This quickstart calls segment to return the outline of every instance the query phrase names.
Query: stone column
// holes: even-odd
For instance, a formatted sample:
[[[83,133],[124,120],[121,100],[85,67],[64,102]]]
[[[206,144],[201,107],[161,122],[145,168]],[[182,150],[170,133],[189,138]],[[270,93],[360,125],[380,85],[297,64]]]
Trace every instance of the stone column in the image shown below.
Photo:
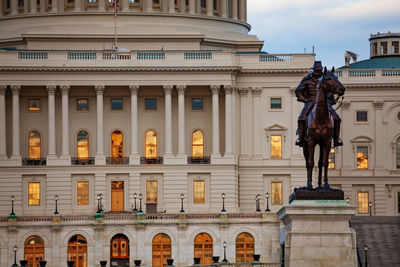
[[[226,18],[227,16],[227,0],[221,0],[221,7],[220,5],[221,11],[220,15],[222,18]]]
[[[99,6],[98,11],[101,12],[105,12],[106,10],[106,0],[99,0]]]
[[[232,19],[237,20],[238,20],[238,0],[232,0]]]
[[[97,150],[95,160],[95,164],[98,165],[105,165],[104,143],[104,139],[103,118],[103,94],[106,86],[100,85],[95,86],[95,87],[97,98]]]
[[[11,5],[10,7],[11,11],[11,15],[17,15],[18,13],[18,0],[9,0],[11,1],[10,5]]]
[[[58,13],[58,0],[52,0],[52,13]],[[25,1],[27,0],[23,0]]]
[[[239,0],[239,20],[245,21],[245,0]]]
[[[56,86],[54,85],[49,85],[48,87],[47,85],[48,97],[48,146],[47,165],[51,164],[51,161],[56,159],[57,158],[56,153],[56,143],[55,122],[55,96]]]
[[[194,14],[196,13],[195,4],[195,0],[189,0],[189,14]]]
[[[139,88],[140,87],[136,85],[132,85],[129,89],[130,89],[131,99],[131,149],[130,160],[130,164],[140,164],[140,159],[138,149],[138,115],[137,100],[137,96]]]
[[[220,86],[218,85],[213,85],[209,88],[211,88],[212,98],[212,157],[220,157],[219,135],[219,90]]]
[[[260,88],[253,88],[252,92],[253,94],[253,154],[254,152],[253,157],[254,158],[262,159],[261,150],[261,145],[262,147],[261,140],[261,116],[260,112],[261,108],[260,105],[262,89]]]
[[[46,11],[46,0],[40,0],[40,11],[41,13],[45,13]]]
[[[5,102],[5,98],[6,86],[4,85],[0,85],[0,160],[3,159],[7,159],[6,150],[6,115]]]
[[[375,167],[374,169],[375,175],[384,175],[385,173],[384,168],[385,170],[384,161],[384,157],[379,155],[384,155],[384,146],[383,142],[384,138],[383,133],[383,110],[384,102],[382,101],[374,101],[373,103],[375,110],[375,152],[376,150],[375,157]]]
[[[233,90],[232,86],[225,86],[225,153],[224,157],[233,157],[233,123],[232,104],[232,96]]]
[[[207,0],[206,4],[207,16],[213,16],[213,0]]]
[[[58,0],[59,3],[58,4],[59,11],[60,13],[64,12],[65,8],[65,4],[64,0]]]
[[[72,162],[70,162],[69,143],[69,96],[70,86],[63,85],[65,86],[61,86],[62,100],[62,150],[61,157],[64,161],[65,159],[65,164],[68,165]]]
[[[165,85],[164,87],[165,97],[165,146],[164,157],[167,156],[172,156],[172,114],[171,95],[173,87],[173,86],[169,85]]]
[[[175,0],[168,0],[168,5],[169,3],[168,8],[168,12],[171,13],[175,13]]]
[[[143,0],[143,6],[144,12],[152,12],[153,10],[153,4],[152,0]]]
[[[84,0],[75,0],[75,10],[73,11],[80,12],[82,9],[81,5],[81,1],[82,1]]]
[[[122,3],[122,11],[124,12],[128,12],[129,10],[129,0],[123,0]]]
[[[35,14],[33,13],[37,13],[37,1],[35,0],[30,0],[30,13]],[[24,0],[27,1],[29,0]]]
[[[240,98],[240,104],[241,102],[240,108],[241,132],[240,136],[241,142],[240,141],[241,145],[240,157],[243,158],[249,158],[250,156],[250,145],[249,138],[250,140],[249,131],[249,122],[250,116],[248,110],[248,96],[249,88],[239,88]]]
[[[24,0],[24,14],[28,14],[29,12],[29,3],[28,5],[29,1],[28,0]],[[0,15],[2,15],[1,8],[3,7],[0,7]],[[0,2],[2,2],[1,0]],[[0,6],[2,6],[1,4]]]
[[[179,85],[177,86],[178,94],[178,157],[187,158],[185,146],[186,137],[185,132],[185,94],[186,86],[184,85]]]
[[[16,85],[12,85],[11,87],[12,97],[12,153],[11,158],[17,160],[21,161],[20,150],[20,123],[19,104],[19,100],[20,86]]]

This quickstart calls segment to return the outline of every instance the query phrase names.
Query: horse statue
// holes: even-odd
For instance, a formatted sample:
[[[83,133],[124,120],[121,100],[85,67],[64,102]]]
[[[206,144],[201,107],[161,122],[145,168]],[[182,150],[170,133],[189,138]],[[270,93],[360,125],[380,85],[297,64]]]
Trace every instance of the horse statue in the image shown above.
[[[333,134],[333,129],[334,125],[332,117],[329,110],[330,106],[329,99],[333,97],[333,95],[343,96],[345,89],[334,74],[335,69],[334,68],[330,71],[325,67],[322,77],[319,80],[317,87],[317,91],[314,106],[307,117],[307,127],[305,139],[305,143],[303,147],[303,154],[306,160],[307,174],[307,189],[312,189],[312,173],[314,165],[315,146],[319,144],[320,152],[318,164],[319,169],[318,176],[318,187],[322,189],[322,168],[324,168],[324,189],[330,189],[327,172],[328,172],[329,158]]]

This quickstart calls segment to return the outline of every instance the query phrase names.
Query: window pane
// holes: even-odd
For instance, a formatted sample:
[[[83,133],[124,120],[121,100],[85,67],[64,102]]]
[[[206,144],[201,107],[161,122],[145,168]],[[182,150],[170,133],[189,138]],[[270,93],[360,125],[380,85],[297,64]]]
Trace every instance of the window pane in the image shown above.
[[[119,99],[111,99],[111,109],[114,110],[122,110],[123,108],[123,102],[122,98],[117,98]]]
[[[124,157],[123,152],[123,135],[121,131],[113,131],[111,139],[112,137],[111,144],[112,144],[111,151],[111,157],[114,158],[122,158]]]
[[[368,147],[364,146],[360,146],[362,147],[357,147],[357,168],[360,169],[368,169]]]
[[[196,204],[205,204],[205,181],[203,180],[196,180],[194,181],[193,182],[193,203]]]
[[[40,204],[40,182],[29,182],[28,185],[28,205],[31,206],[39,206]]]
[[[89,203],[89,182],[87,181],[78,181],[77,184],[77,205],[88,205]]]
[[[357,122],[367,122],[368,120],[367,111],[357,111],[356,114],[356,118]]]
[[[156,158],[157,156],[157,135],[155,131],[150,130],[146,132],[145,139],[145,157],[148,158]]]
[[[382,42],[381,45],[381,54],[387,54],[387,42]]]
[[[31,159],[40,159],[41,155],[41,139],[40,135],[37,131],[33,131],[29,133],[28,142],[28,157]]]
[[[203,110],[203,99],[201,98],[193,98],[192,101],[192,110]]]
[[[40,103],[40,99],[29,99],[28,102],[28,110],[31,111],[40,111],[41,109]]]
[[[369,201],[369,193],[367,192],[358,192],[358,213],[363,214],[367,214],[369,211],[369,205],[368,207]]]
[[[88,159],[89,157],[89,136],[87,132],[85,131],[80,131],[77,136],[77,157],[80,159]]]
[[[330,169],[334,169],[335,167],[335,150],[333,146],[330,151],[329,157],[328,161],[329,159],[329,163],[328,168]]]
[[[156,181],[147,181],[146,184],[146,203],[157,203],[158,184],[158,182]]]
[[[77,101],[77,110],[80,111],[85,111],[89,110],[89,102],[88,98],[78,98]]]
[[[283,201],[283,189],[282,182],[272,182],[271,185],[271,204],[274,205],[282,205]]]
[[[200,130],[196,130],[198,131],[193,132],[192,139],[192,157],[195,158],[203,158],[204,156],[204,141],[203,134]]]
[[[148,98],[146,99],[145,100],[145,110],[156,110],[157,108],[157,102],[155,98]]]
[[[271,98],[271,109],[281,109],[282,107],[281,98]]]
[[[271,158],[274,159],[278,159],[282,158],[282,136],[278,135],[272,135],[271,138]]]

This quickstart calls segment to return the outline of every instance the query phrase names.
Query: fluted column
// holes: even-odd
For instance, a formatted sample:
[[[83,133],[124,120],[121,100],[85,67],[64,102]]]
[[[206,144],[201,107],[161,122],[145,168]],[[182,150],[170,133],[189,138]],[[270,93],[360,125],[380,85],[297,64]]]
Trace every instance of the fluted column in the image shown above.
[[[238,0],[232,0],[232,7],[231,5],[232,11],[232,19],[237,20],[238,20]]]
[[[137,96],[139,88],[140,87],[136,85],[132,85],[129,89],[130,89],[131,99],[131,149],[130,160],[130,164],[140,164],[140,159],[138,149],[138,115],[137,100]]]
[[[60,1],[56,0],[52,0],[52,13],[56,13],[60,12],[58,10],[58,5],[59,3],[58,2]],[[27,0],[23,0],[25,1]]]
[[[221,7],[220,5],[221,11],[220,15],[222,18],[226,18],[227,16],[227,0],[221,0]]]
[[[219,135],[219,95],[218,97],[220,85],[213,85],[209,88],[211,88],[212,98],[212,156],[218,157],[220,156]]]
[[[122,0],[122,11],[124,12],[128,12],[129,10],[129,0]]]
[[[168,0],[169,7],[168,8],[168,12],[171,13],[175,13],[175,0]]]
[[[152,0],[143,0],[144,7],[143,5],[144,12],[152,12],[153,10],[153,4]]]
[[[29,12],[29,6],[28,2],[30,2],[28,0],[24,0],[24,14],[28,14]],[[0,15],[2,15],[2,13],[0,10]],[[1,11],[1,6],[0,9]],[[0,2],[2,2],[1,0]]]
[[[56,158],[56,143],[55,122],[55,96],[56,86],[54,85],[49,85],[48,87],[47,85],[48,99],[48,153],[47,158],[51,160]]]
[[[101,85],[100,85],[95,86],[95,88],[97,97],[97,150],[95,160],[95,164],[98,165],[103,165],[105,164],[104,143],[104,139],[103,118],[103,96],[105,88],[105,86]]]
[[[178,85],[177,87],[178,93],[178,156],[185,157],[186,157],[185,140],[186,140],[185,131],[185,94],[186,86],[182,85]]]
[[[62,150],[61,157],[67,161],[66,163],[69,163],[70,156],[69,149],[69,96],[70,86],[64,85],[60,86],[62,95]]]
[[[233,155],[233,127],[232,102],[232,96],[233,90],[232,86],[225,86],[225,153],[224,157],[234,156]]]
[[[189,0],[189,14],[194,14],[196,13],[195,4],[195,0]]]
[[[249,133],[250,123],[249,124],[250,116],[248,100],[249,98],[248,96],[249,88],[239,88],[240,98],[240,119],[241,121],[240,126],[241,124],[240,130],[241,148],[240,157],[243,158],[249,158],[250,156],[250,138],[251,138]]]
[[[60,13],[63,13],[65,9],[65,4],[64,0],[58,0],[58,8]]]
[[[164,154],[167,155],[172,155],[172,114],[171,95],[173,87],[173,86],[169,85],[165,85],[167,86],[164,86],[165,98],[165,149]]]
[[[4,85],[0,85],[0,159],[5,159],[7,158],[6,151],[6,115],[5,102],[5,98],[6,86]]]
[[[245,19],[245,0],[239,0],[239,20],[240,20],[244,21]]]
[[[37,1],[35,0],[30,0],[30,13],[35,14],[33,13],[37,13]],[[24,0],[27,1],[29,0]]]
[[[83,0],[75,0],[75,11],[80,12],[82,9],[82,5],[81,5]]]
[[[212,16],[213,14],[213,1],[215,0],[207,0],[206,5],[207,12],[207,16]]]
[[[106,10],[106,0],[99,0],[99,6],[98,11],[101,12],[105,12]]]
[[[253,158],[262,158],[261,151],[261,145],[262,147],[261,140],[261,116],[260,112],[261,108],[260,105],[262,89],[260,88],[253,88],[252,92],[253,94],[253,154]]]
[[[384,144],[383,139],[384,141],[383,128],[384,128],[383,121],[383,110],[384,102],[380,100],[377,100],[373,102],[373,103],[375,110],[375,144],[376,157],[375,158],[375,167],[374,169],[375,175],[384,175],[384,167],[385,169],[384,163],[385,165],[384,157],[380,155],[384,155]]]
[[[11,159],[13,159],[16,161],[21,161],[20,148],[20,124],[19,103],[19,99],[20,89],[21,89],[19,85],[11,85],[12,99],[12,152]]]
[[[11,0],[11,4],[10,2],[11,6],[10,7],[11,11],[11,15],[17,15],[18,13],[18,0]]]
[[[46,11],[46,0],[40,0],[40,11],[41,13],[45,13]]]

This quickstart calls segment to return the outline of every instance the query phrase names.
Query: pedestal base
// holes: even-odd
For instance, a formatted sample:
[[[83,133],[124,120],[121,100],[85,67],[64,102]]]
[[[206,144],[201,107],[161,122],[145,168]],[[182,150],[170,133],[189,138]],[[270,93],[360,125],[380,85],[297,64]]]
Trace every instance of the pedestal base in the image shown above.
[[[294,200],[291,204],[280,209],[278,213],[278,218],[283,221],[285,228],[282,230],[280,244],[284,252],[280,254],[286,266],[294,267],[315,266],[326,267],[330,266],[341,267],[357,267],[356,244],[356,235],[354,230],[349,227],[349,220],[355,213],[355,207],[350,205],[343,200]]]

